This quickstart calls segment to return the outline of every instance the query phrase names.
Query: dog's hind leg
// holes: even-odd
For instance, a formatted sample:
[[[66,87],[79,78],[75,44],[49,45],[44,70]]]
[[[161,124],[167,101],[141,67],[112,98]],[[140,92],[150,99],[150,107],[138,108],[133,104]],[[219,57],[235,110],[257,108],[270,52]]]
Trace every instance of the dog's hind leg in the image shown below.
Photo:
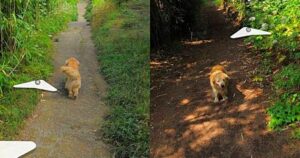
[[[79,88],[76,88],[74,89],[73,90],[74,97],[76,100],[77,96],[78,98]]]
[[[72,90],[70,89],[69,88],[68,93],[70,95],[68,95],[71,99],[74,95],[74,94]]]

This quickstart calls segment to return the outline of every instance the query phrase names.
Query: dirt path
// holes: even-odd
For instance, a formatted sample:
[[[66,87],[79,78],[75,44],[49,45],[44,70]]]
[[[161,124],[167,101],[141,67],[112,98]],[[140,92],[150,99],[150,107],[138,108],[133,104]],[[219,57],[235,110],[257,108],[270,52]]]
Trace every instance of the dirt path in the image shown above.
[[[59,89],[58,93],[43,92],[43,96],[31,118],[27,120],[24,128],[21,132],[19,136],[21,140],[31,140],[37,143],[37,149],[25,157],[32,158],[94,158],[98,157],[105,158],[111,157],[107,146],[100,139],[98,130],[108,109],[102,100],[106,90],[106,84],[98,70],[98,64],[94,46],[91,39],[91,32],[90,27],[83,17],[87,3],[81,0],[78,5],[79,17],[77,22],[71,22],[68,29],[58,35],[58,41],[55,45],[57,53],[54,57],[55,72],[50,82]],[[80,69],[82,77],[82,87],[79,93],[79,97],[75,100],[68,99],[65,91],[63,88],[64,75],[59,71],[59,67],[64,64],[65,59],[72,56],[78,58],[81,64]]]
[[[190,158],[259,158],[264,157],[271,158],[300,157],[299,142],[290,139],[287,132],[280,132],[274,133],[267,130],[266,123],[268,118],[265,111],[268,105],[267,98],[269,87],[263,88],[251,82],[250,74],[257,68],[257,62],[259,57],[248,51],[242,40],[233,40],[228,37],[238,29],[233,27],[231,23],[227,23],[221,10],[214,7],[209,7],[203,10],[203,18],[207,18],[209,31],[208,37],[204,40],[183,43],[181,50],[169,52],[164,52],[164,55],[154,55],[151,59],[151,75],[152,81],[151,86],[151,157],[159,158],[162,157],[179,158],[183,157]],[[216,103],[212,102],[208,76],[211,66],[216,64],[221,64],[225,65],[232,79],[230,87],[230,102]]]

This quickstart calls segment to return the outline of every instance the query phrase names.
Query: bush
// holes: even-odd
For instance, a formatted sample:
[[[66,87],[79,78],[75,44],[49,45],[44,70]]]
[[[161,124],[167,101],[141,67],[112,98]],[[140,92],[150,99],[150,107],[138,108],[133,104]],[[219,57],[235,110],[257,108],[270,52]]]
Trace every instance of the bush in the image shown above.
[[[299,65],[291,64],[282,69],[279,73],[275,75],[275,80],[274,85],[276,89],[282,89],[290,91],[294,89],[295,88],[299,90],[300,88],[300,67]]]
[[[245,12],[245,4],[243,8],[241,2],[229,0],[230,4],[236,3],[235,8],[241,13],[246,12],[244,22],[245,26],[268,31],[272,33],[270,36],[252,36],[247,38],[245,42],[252,44],[257,51],[259,51],[263,54],[264,58],[261,69],[267,66],[266,74],[271,75],[271,67],[283,67],[274,77],[274,83],[273,85],[276,91],[275,97],[276,96],[274,105],[268,109],[268,113],[271,117],[269,124],[269,128],[276,129],[300,120],[300,101],[299,97],[300,81],[300,68],[299,64],[300,54],[300,23],[299,19],[300,15],[299,8],[300,4],[300,0],[251,0],[247,9]]]
[[[287,93],[283,95],[280,98],[273,106],[268,109],[268,113],[271,117],[271,119],[268,125],[272,129],[277,129],[285,125],[292,123],[296,121],[300,121],[300,93]]]
[[[268,109],[268,113],[271,117],[271,119],[269,123],[269,127],[273,129],[277,129],[285,125],[298,121],[300,121],[300,93],[298,92],[300,87],[300,65],[290,64],[282,69],[279,73],[275,75],[274,79],[274,87],[280,92],[279,97],[279,98],[275,103],[273,106]]]
[[[251,1],[250,6],[249,17],[253,17],[256,19],[251,21],[248,18],[247,21],[250,26],[254,28],[265,30],[272,32],[271,36],[265,36],[262,38],[261,36],[251,37],[250,36],[249,41],[253,43],[256,48],[261,49],[274,49],[278,51],[289,52],[293,54],[299,49],[300,41],[299,36],[300,30],[299,25],[300,27],[300,21],[298,20],[300,16],[299,8],[300,2],[299,0],[266,0],[262,1],[256,0],[255,1]]]

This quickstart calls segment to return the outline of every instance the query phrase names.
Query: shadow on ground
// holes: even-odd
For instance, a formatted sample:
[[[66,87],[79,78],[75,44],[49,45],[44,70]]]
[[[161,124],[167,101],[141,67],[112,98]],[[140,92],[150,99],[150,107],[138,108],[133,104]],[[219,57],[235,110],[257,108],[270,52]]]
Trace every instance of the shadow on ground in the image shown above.
[[[188,42],[181,42],[182,48],[178,50],[152,54],[151,59],[151,152],[151,157],[171,157],[178,158],[183,157],[208,158],[239,157],[248,158],[268,157],[272,158],[295,157],[300,157],[299,142],[295,140],[290,139],[287,132],[274,132],[268,131],[266,125],[268,118],[266,114],[266,109],[268,105],[267,98],[269,91],[268,87],[263,88],[256,84],[252,83],[250,76],[256,71],[258,63],[259,56],[252,54],[248,51],[242,40],[233,40],[228,37],[238,29],[233,27],[230,23],[226,23],[222,11],[212,7],[205,11],[212,17],[209,22],[210,36],[203,40]],[[212,100],[208,77],[211,66],[217,64],[221,64],[225,66],[231,76],[230,93],[230,97],[229,102],[213,103]]]

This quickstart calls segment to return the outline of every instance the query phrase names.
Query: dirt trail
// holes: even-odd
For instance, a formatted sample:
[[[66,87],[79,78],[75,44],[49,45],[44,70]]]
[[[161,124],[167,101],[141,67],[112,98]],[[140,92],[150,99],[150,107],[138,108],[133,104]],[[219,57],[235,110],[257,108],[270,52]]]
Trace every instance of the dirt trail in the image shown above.
[[[234,28],[232,24],[226,22],[222,11],[214,7],[208,7],[203,10],[202,17],[208,21],[209,32],[206,39],[192,42],[186,42],[182,44],[183,48],[177,51],[170,52],[166,52],[162,55],[155,55],[151,57],[151,157],[159,158],[162,157],[179,158],[183,157],[190,158],[259,158],[264,157],[271,158],[300,157],[299,141],[291,140],[287,132],[278,132],[276,133],[268,131],[266,126],[267,118],[266,112],[268,92],[269,88],[262,88],[251,81],[250,75],[257,67],[258,56],[248,51],[242,40],[233,40],[228,37],[239,28]],[[208,74],[212,65],[221,64],[225,65],[232,79],[230,87],[230,102],[213,103],[211,96],[211,90],[209,85]]]
[[[98,70],[98,64],[94,46],[91,37],[91,28],[83,17],[87,3],[86,1],[80,1],[78,5],[79,16],[78,21],[69,23],[68,29],[57,36],[58,41],[55,45],[57,51],[54,57],[55,73],[49,82],[60,90],[57,93],[43,92],[43,96],[31,118],[26,121],[24,129],[20,133],[19,138],[22,140],[31,140],[37,143],[37,149],[26,156],[26,158],[94,158],[98,157],[105,158],[111,157],[108,147],[100,139],[98,130],[102,123],[108,108],[103,102],[103,98],[106,90],[106,84]],[[79,97],[75,100],[67,98],[67,94],[63,88],[65,76],[59,71],[59,67],[64,64],[65,59],[72,56],[78,58],[80,62],[80,70],[82,77],[82,87],[79,93]]]

